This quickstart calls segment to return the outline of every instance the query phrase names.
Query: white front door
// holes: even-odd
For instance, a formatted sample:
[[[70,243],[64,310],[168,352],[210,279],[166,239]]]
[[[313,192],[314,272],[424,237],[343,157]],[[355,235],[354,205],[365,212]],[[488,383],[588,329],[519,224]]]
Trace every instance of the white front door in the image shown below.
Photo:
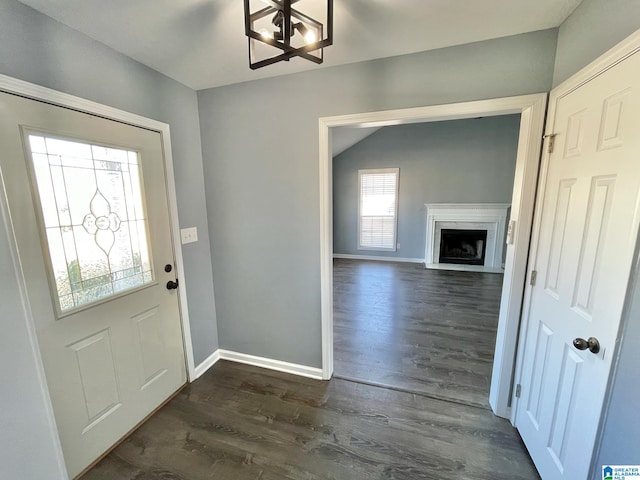
[[[167,282],[175,280],[173,268],[173,251],[169,221],[162,145],[159,133],[0,92],[0,165],[24,276],[68,472],[72,477],[80,473],[183,385],[186,380],[185,361],[176,289],[168,290]]]
[[[522,361],[521,395],[516,405],[516,425],[543,479],[587,480],[626,292],[639,223],[640,161],[640,53],[636,53],[565,95],[552,92],[550,120],[555,139],[555,147],[543,169],[541,217],[537,227],[537,247],[533,253],[533,268],[537,273],[535,286],[531,287]],[[589,338],[598,339],[599,351],[592,340],[590,345],[586,342]]]

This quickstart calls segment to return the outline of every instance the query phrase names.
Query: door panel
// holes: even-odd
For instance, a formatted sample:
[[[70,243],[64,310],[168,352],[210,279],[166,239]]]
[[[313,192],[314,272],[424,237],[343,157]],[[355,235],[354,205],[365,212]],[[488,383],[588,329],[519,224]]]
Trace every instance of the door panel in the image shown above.
[[[556,96],[554,116],[550,120],[556,135],[554,152],[549,154],[539,223],[536,227],[537,247],[533,261],[538,283],[529,289],[530,296],[521,375],[521,398],[516,406],[516,424],[543,479],[547,480],[562,479],[581,480],[587,478],[627,286],[638,227],[640,180],[640,136],[636,133],[640,120],[640,54],[635,54],[564,96]],[[601,351],[579,350],[573,344],[574,339],[596,337],[601,345]]]
[[[552,330],[541,321],[538,325],[539,328],[535,350],[535,355],[533,362],[531,384],[527,401],[527,413],[536,429],[539,428],[544,385],[543,380],[548,378],[549,359],[551,351],[551,345],[553,334]]]
[[[70,350],[74,352],[80,379],[87,419],[86,420],[87,425],[83,430],[83,432],[91,428],[121,405],[116,376],[116,368],[113,357],[110,330],[106,329],[91,336],[68,346]]]
[[[176,278],[163,267],[173,261],[162,144],[159,133],[0,92],[0,164],[5,180],[10,212],[59,433],[69,474],[76,476],[185,383],[186,373],[177,291],[164,288],[167,281]]]
[[[167,371],[164,367],[164,360],[166,353],[164,340],[159,327],[158,329],[159,317],[159,311],[157,307],[131,318],[135,328],[137,344],[137,348],[140,354],[140,362],[142,374],[140,388],[144,389],[157,379]]]
[[[548,442],[548,448],[549,452],[559,469],[563,468],[566,458],[568,438],[567,433],[570,427],[570,423],[573,418],[569,413],[575,408],[576,392],[576,384],[578,383],[581,372],[582,359],[565,344],[563,350],[558,388],[555,393],[555,398],[552,405],[553,413],[550,436]]]

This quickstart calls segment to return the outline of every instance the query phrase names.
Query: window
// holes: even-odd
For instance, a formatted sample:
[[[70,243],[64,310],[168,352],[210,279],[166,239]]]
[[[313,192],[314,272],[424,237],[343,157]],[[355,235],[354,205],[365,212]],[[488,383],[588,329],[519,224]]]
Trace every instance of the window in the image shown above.
[[[389,168],[387,169],[359,170],[358,174],[359,180],[358,184],[359,204],[358,233],[358,249],[365,250],[383,250],[396,251],[396,245],[398,184],[399,168]]]
[[[142,188],[141,169],[137,152],[35,134],[30,134],[28,138],[48,249],[51,272],[57,295],[59,312],[64,313],[153,282],[153,277]]]

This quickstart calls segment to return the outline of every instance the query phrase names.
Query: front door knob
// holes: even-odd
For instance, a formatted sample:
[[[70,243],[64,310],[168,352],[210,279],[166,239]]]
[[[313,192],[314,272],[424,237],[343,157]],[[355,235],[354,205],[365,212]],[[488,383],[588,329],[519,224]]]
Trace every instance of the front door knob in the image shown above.
[[[174,283],[174,281],[168,281],[166,285],[167,290],[173,290],[178,288],[178,279],[176,279]]]
[[[577,338],[573,340],[573,344],[575,348],[582,351],[588,349],[591,353],[597,354],[600,350],[600,345],[598,339],[594,337],[590,337],[589,339],[585,340],[581,338]]]

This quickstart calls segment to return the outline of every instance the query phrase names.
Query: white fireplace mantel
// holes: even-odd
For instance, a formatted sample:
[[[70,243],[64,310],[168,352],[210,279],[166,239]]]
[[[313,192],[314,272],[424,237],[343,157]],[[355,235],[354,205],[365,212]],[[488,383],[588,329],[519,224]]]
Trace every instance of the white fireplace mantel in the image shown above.
[[[502,267],[504,240],[506,229],[507,215],[511,204],[425,204],[426,214],[425,268],[498,272],[502,272]],[[483,266],[448,264],[439,264],[441,229],[462,229],[487,230],[487,237],[485,255],[485,262]]]

